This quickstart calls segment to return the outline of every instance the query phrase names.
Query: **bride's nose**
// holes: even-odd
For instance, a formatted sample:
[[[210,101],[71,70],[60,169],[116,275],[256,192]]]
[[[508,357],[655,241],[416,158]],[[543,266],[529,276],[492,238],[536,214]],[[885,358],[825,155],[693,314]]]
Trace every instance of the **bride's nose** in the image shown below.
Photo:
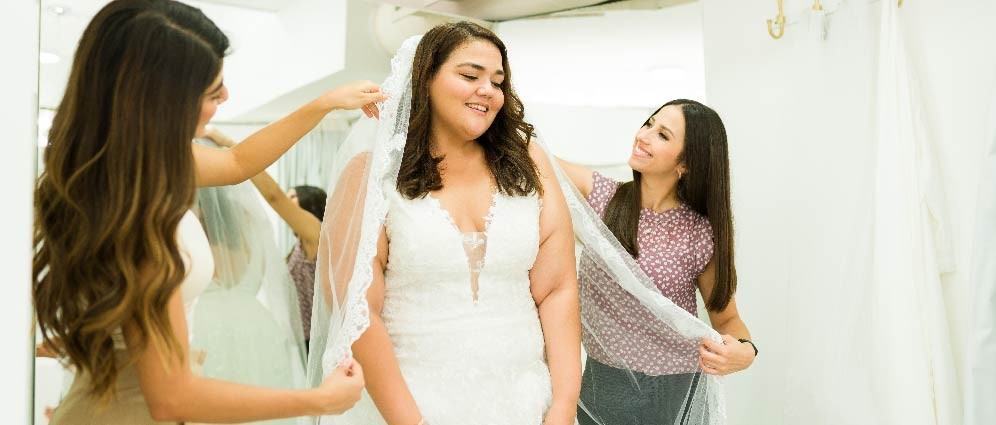
[[[477,90],[476,94],[483,97],[490,98],[493,96],[495,89],[490,82],[486,82],[480,85]]]

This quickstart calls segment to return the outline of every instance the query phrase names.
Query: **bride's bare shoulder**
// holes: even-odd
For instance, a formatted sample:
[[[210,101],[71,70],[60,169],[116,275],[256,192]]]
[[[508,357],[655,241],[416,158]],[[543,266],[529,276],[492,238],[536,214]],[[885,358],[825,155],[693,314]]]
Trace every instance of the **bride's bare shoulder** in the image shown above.
[[[531,140],[528,145],[528,150],[531,158],[536,165],[538,170],[542,176],[546,176],[552,168],[547,154],[543,147],[535,140]]]

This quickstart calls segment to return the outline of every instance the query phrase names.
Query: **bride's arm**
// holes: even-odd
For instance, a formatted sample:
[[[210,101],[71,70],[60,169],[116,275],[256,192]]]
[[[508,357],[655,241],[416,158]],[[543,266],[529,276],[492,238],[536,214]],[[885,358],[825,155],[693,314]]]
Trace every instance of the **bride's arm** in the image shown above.
[[[337,180],[332,194],[328,197],[323,231],[317,257],[318,277],[326,311],[335,311],[335,303],[341,303],[346,299],[355,263],[358,256],[358,246],[361,236],[368,176],[371,159],[370,153],[362,153],[349,160]],[[384,296],[384,272],[387,263],[389,248],[385,230],[382,226],[378,237],[377,252],[372,262],[373,277],[366,295],[369,308],[370,326],[352,346],[354,358],[361,365],[367,365],[372,370],[364,372],[368,392],[388,424],[414,425],[420,422],[420,413],[400,371],[389,336],[381,318]]]
[[[538,308],[546,346],[546,351],[553,388],[553,403],[545,419],[545,425],[574,423],[581,382],[580,314],[574,250],[574,238],[571,221],[564,197],[547,156],[535,142],[530,147],[530,153],[540,172],[544,191],[543,206],[540,216],[540,245],[537,258],[530,272],[531,291]]]
[[[392,425],[414,425],[420,423],[421,417],[418,408],[403,377],[395,356],[389,335],[381,318],[384,296],[384,271],[386,264],[388,249],[388,243],[385,232],[382,227],[378,242],[378,253],[374,260],[372,282],[367,294],[370,313],[370,326],[353,345],[355,359],[364,367],[367,390],[386,422]]]

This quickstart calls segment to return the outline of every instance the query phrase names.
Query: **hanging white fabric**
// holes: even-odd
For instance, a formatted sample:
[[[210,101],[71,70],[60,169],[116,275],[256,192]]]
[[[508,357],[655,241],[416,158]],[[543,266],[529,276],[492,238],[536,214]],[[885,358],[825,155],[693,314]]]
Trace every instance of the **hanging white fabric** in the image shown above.
[[[996,357],[996,93],[994,93],[990,117],[988,137],[984,146],[975,229],[975,237],[969,283],[973,287],[972,324],[969,343],[966,393],[965,423],[971,425],[996,424],[996,365],[994,361]]]
[[[882,1],[877,92],[877,127],[873,209],[871,314],[872,326],[871,369],[877,376],[870,380],[879,410],[878,423],[955,425],[961,423],[961,405],[950,342],[940,276],[953,268],[944,196],[931,140],[925,126],[928,121],[918,91],[918,81],[904,45],[902,12],[894,2]]]

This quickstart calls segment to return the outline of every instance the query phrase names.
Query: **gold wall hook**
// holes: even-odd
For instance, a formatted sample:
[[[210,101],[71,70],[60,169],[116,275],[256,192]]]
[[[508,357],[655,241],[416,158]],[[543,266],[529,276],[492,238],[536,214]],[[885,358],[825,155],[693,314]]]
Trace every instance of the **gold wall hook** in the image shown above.
[[[783,13],[783,0],[777,0],[778,14],[774,20],[768,19],[767,22],[767,26],[769,34],[772,38],[777,39],[781,38],[784,34],[785,26],[785,17]],[[777,35],[774,30],[773,24],[778,26],[778,30]]]
[[[898,7],[901,8],[903,4],[903,0],[898,0]]]
[[[823,10],[820,0],[815,0],[814,4],[812,6],[812,10],[816,11],[820,11]],[[899,0],[900,2],[903,0]]]

